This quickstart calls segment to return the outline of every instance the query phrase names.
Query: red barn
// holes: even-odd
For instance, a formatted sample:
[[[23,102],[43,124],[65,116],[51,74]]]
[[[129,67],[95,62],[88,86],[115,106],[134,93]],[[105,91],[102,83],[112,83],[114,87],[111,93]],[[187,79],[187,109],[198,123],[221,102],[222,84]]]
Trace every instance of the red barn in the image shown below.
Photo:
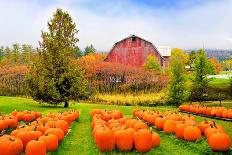
[[[143,66],[146,61],[148,56],[150,55],[154,55],[158,60],[159,61],[161,66],[163,67],[167,67],[169,63],[170,52],[170,48],[166,47],[157,48],[150,42],[137,36],[133,35],[130,36],[114,44],[113,48],[111,50],[105,60],[105,61],[117,63],[138,67]]]

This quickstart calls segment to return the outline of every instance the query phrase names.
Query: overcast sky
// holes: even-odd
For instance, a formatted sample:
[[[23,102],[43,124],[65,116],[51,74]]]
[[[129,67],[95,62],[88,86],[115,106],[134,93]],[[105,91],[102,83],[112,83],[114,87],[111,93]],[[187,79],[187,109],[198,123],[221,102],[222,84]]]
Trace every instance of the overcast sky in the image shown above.
[[[113,44],[121,39],[130,35],[135,34],[154,43],[156,45],[167,45],[172,47],[187,48],[202,48],[204,43],[204,48],[232,49],[232,0],[95,0],[19,0],[0,0],[0,45],[7,46],[17,43],[21,44],[26,43],[34,46],[38,46],[38,41],[41,40],[41,30],[47,31],[47,22],[52,16],[56,8],[61,8],[66,11],[68,11],[77,25],[77,29],[80,30],[77,36],[80,41],[77,45],[83,49],[86,45],[93,44],[98,51],[109,51]]]

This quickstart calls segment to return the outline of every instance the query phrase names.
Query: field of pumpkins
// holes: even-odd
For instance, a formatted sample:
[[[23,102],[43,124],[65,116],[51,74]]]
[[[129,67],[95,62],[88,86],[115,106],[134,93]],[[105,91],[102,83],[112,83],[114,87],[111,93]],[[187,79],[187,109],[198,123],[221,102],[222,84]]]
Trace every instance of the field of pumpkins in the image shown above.
[[[59,142],[63,140],[68,133],[69,129],[71,123],[79,118],[79,111],[73,110],[72,111],[68,111],[61,113],[50,113],[43,117],[41,112],[29,111],[14,111],[10,113],[12,114],[6,115],[2,115],[0,121],[0,129],[1,133],[0,142],[0,155],[19,155],[25,151],[25,155],[46,155],[48,151],[56,151],[59,146]]]
[[[0,155],[49,155],[102,154],[139,154],[143,153],[148,154],[171,154],[175,155],[180,154],[186,155],[199,154],[232,154],[231,144],[232,126],[231,122],[187,114],[183,113],[179,113],[177,108],[164,107],[139,107],[115,106],[92,104],[80,104],[67,110],[58,107],[56,108],[41,107],[30,110],[23,110],[28,107],[18,107],[18,110],[9,109],[4,111],[0,109],[4,114],[0,113]],[[200,108],[200,106],[189,106],[193,109]],[[225,109],[229,113],[231,110],[222,108],[222,115]],[[211,108],[211,112],[215,109],[220,108]],[[208,109],[206,106],[202,109]]]

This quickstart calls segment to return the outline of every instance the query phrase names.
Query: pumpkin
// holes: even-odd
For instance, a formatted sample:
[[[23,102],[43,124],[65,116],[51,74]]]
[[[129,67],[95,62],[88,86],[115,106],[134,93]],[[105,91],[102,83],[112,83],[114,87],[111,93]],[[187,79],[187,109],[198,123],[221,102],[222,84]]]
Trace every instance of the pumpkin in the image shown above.
[[[54,128],[55,126],[56,121],[49,121],[44,125],[51,127],[49,128]]]
[[[8,136],[3,135],[5,136],[0,137],[0,154],[2,155],[2,152],[5,155],[20,155],[23,150],[23,144],[22,142],[19,138],[15,137],[6,135]]]
[[[231,145],[231,141],[229,136],[227,134],[218,132],[219,133],[215,133],[210,136],[209,143],[210,148],[215,151],[225,151],[229,150]]]
[[[32,140],[34,140],[38,138],[43,135],[40,131],[19,131],[16,136],[17,138],[18,136],[19,140],[20,138],[23,144],[24,149],[25,148],[28,142]]]
[[[155,121],[155,124],[156,128],[161,129],[163,129],[164,124],[166,120],[166,118],[161,116],[159,117],[157,117]]]
[[[5,130],[7,127],[8,129],[8,124],[3,120],[0,120],[0,131]]]
[[[174,121],[172,120],[166,120],[163,127],[163,131],[166,133],[174,133],[175,131],[175,126],[176,126]]]
[[[5,122],[8,126],[8,127],[12,128],[16,128],[18,124],[18,119],[14,118],[13,118],[9,117],[11,118],[7,118],[6,117]],[[13,115],[13,117],[14,117],[14,116]]]
[[[191,141],[195,141],[201,138],[201,132],[199,128],[194,126],[187,126],[184,130],[184,140]]]
[[[28,143],[25,150],[25,155],[46,155],[46,145],[44,141],[37,140],[33,140],[29,142]]]
[[[59,128],[49,128],[45,130],[44,133],[45,135],[49,134],[53,134],[57,136],[59,142],[60,141],[64,139],[64,134],[63,130],[62,130]]]
[[[67,134],[69,129],[69,125],[68,122],[67,122],[63,120],[59,120],[55,122],[55,127],[57,128],[61,128],[59,129],[63,130],[64,134]]]
[[[98,129],[95,133],[95,138],[96,142],[95,140],[97,146],[100,151],[107,151],[105,152],[112,151],[114,149],[115,145],[115,139],[113,131],[106,128],[102,128]]]
[[[35,115],[29,112],[27,113],[25,113],[22,117],[22,119],[26,122],[30,122],[34,120],[35,119]]]
[[[210,121],[205,120],[201,122],[199,126],[198,126],[201,131],[202,134],[204,134],[205,130],[209,127],[211,127],[209,126],[213,123]]]
[[[160,144],[160,137],[157,133],[153,132],[152,133],[152,147],[158,147]]]
[[[38,138],[40,139],[37,140],[43,141],[44,141],[44,142],[46,146],[46,150],[49,151],[53,151],[57,150],[58,146],[58,140],[57,136],[52,134],[47,134],[49,135],[45,135]]]
[[[115,135],[115,144],[117,148],[121,151],[130,151],[133,147],[133,133],[129,130],[119,130],[117,131],[116,131],[114,135]]]
[[[137,132],[139,129],[147,129],[148,127],[145,123],[141,122],[138,122],[134,124],[134,128]]]
[[[175,129],[175,133],[176,137],[181,138],[183,139],[184,137],[184,129],[185,129],[187,125],[185,124],[177,124]]]
[[[143,153],[149,151],[152,147],[152,135],[150,131],[146,129],[142,129],[138,130],[138,131],[134,133],[134,141],[135,147],[138,152]]]
[[[126,121],[125,124],[127,128],[133,128],[134,126],[134,125],[139,121],[134,119],[130,119]]]

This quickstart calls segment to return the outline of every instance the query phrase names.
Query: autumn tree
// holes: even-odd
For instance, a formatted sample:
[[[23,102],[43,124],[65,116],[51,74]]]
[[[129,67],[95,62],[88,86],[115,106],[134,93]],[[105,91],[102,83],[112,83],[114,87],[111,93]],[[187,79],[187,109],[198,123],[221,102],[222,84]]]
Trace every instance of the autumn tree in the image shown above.
[[[223,68],[225,70],[232,70],[232,59],[228,59],[222,62]]]
[[[210,61],[212,64],[217,75],[218,74],[219,74],[222,69],[221,66],[220,62],[214,57],[213,57],[209,59],[211,60]]]
[[[152,71],[160,71],[161,69],[160,63],[157,58],[153,55],[149,55],[147,58],[146,62],[144,66],[145,69]]]
[[[64,103],[64,107],[69,107],[69,99],[79,99],[87,95],[87,82],[84,77],[82,72],[78,66],[71,64],[71,57],[75,49],[76,45],[75,45],[78,40],[76,37],[77,32],[76,25],[68,13],[61,10],[62,9],[57,9],[52,18],[48,23],[48,32],[42,32],[42,41],[40,42],[39,57],[32,66],[29,74],[27,79],[29,84],[30,89],[30,93],[33,98],[38,101],[47,103],[54,104]]]
[[[171,79],[169,89],[169,94],[168,103],[172,105],[179,105],[184,101],[186,100],[187,90],[186,92],[185,84],[186,80],[185,79],[185,61],[183,61],[183,56],[185,59],[185,54],[183,50],[179,49],[174,49],[173,51],[172,49],[170,61]]]
[[[92,44],[90,46],[86,46],[84,50],[84,55],[86,55],[96,53],[96,50]]]
[[[192,80],[191,94],[190,98],[191,100],[195,100],[202,101],[208,87],[209,80],[206,75],[210,73],[210,69],[209,62],[210,62],[206,56],[204,51],[203,50],[199,50],[194,66],[194,76]]]

